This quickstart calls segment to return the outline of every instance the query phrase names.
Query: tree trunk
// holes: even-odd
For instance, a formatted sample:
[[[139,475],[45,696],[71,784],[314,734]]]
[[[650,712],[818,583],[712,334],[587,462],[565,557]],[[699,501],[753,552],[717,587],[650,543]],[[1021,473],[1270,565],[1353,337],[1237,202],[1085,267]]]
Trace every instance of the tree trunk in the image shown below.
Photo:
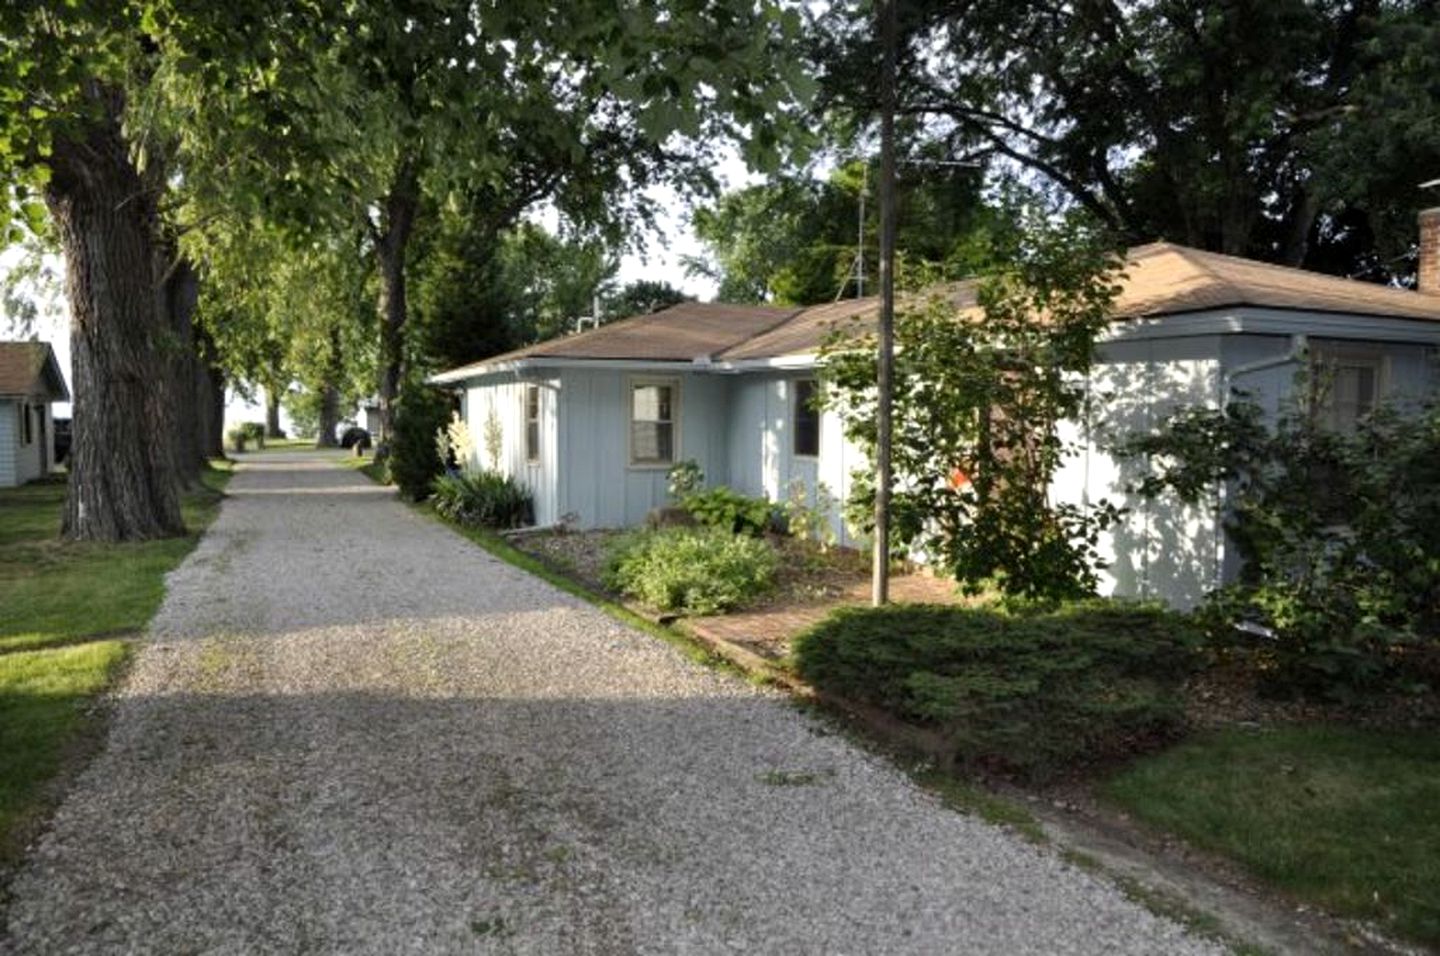
[[[383,204],[383,216],[375,247],[380,286],[378,300],[381,336],[379,395],[381,426],[380,442],[388,442],[393,434],[394,409],[403,376],[403,332],[407,317],[405,257],[419,203],[418,172],[413,161],[406,159],[402,163],[391,189]]]
[[[332,326],[329,332],[328,353],[322,392],[316,448],[332,448],[338,445],[336,432],[339,420],[340,390],[339,386],[344,372],[342,345],[338,326]]]
[[[194,328],[197,356],[193,389],[193,399],[196,409],[194,424],[196,431],[196,446],[204,459],[225,457],[223,429],[225,398],[225,380],[223,371],[215,364],[216,348],[208,332],[198,322]]]
[[[198,421],[202,415],[202,407],[197,401],[194,386],[200,361],[198,356],[194,325],[199,289],[197,274],[187,259],[181,257],[161,262],[164,302],[171,335],[168,359],[171,373],[166,383],[172,396],[167,403],[176,418],[171,430],[176,473],[182,483],[190,486],[197,485],[206,460],[201,448]],[[175,257],[175,251],[167,250],[167,258]]]
[[[66,260],[66,290],[72,313],[71,337],[74,377],[71,474],[62,527],[68,539],[107,541],[140,540],[184,533],[169,432],[170,418],[162,390],[154,387],[165,372],[158,351],[167,332],[154,270],[157,219],[154,200],[132,164],[119,122],[123,104],[120,94],[93,84],[87,93],[98,108],[98,117],[54,141],[46,197]]]
[[[281,391],[279,387],[266,386],[265,391],[265,438],[270,439],[283,439],[285,435],[280,426]]]

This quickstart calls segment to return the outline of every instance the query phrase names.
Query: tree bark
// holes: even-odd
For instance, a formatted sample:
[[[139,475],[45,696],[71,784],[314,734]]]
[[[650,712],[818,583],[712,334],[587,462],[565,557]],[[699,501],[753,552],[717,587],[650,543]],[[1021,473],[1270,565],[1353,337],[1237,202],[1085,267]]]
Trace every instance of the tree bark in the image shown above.
[[[332,326],[329,332],[328,353],[321,399],[316,448],[332,448],[338,446],[336,431],[339,423],[340,383],[344,373],[342,343],[338,326]]]
[[[171,337],[167,348],[170,372],[165,385],[172,392],[168,404],[174,416],[174,426],[171,430],[176,473],[183,485],[191,486],[198,484],[206,459],[201,449],[199,420],[203,413],[194,388],[200,362],[195,334],[195,314],[198,303],[199,277],[187,258],[179,257],[158,265],[163,271],[163,296]],[[173,248],[166,251],[166,258],[176,256]]]
[[[408,314],[406,294],[405,257],[419,203],[418,172],[413,161],[407,158],[402,163],[389,193],[383,203],[382,220],[375,239],[375,250],[380,284],[378,301],[381,335],[379,397],[381,424],[380,442],[388,442],[393,434],[394,408],[403,378],[404,328]]]
[[[45,198],[60,237],[66,263],[66,290],[72,313],[71,337],[74,377],[71,474],[62,525],[64,536],[77,540],[120,541],[173,536],[184,532],[163,390],[154,387],[166,371],[157,357],[167,331],[155,273],[157,220],[153,195],[145,187],[130,158],[120,125],[123,101],[119,93],[94,83],[88,91],[99,115],[54,141]]]
[[[223,371],[215,364],[216,348],[212,339],[203,326],[197,323],[194,327],[196,354],[193,400],[197,410],[193,420],[196,431],[196,446],[204,459],[225,457],[223,429],[225,398],[225,379]]]
[[[285,435],[280,426],[281,391],[279,387],[271,386],[265,386],[265,435],[267,439],[283,439]]]

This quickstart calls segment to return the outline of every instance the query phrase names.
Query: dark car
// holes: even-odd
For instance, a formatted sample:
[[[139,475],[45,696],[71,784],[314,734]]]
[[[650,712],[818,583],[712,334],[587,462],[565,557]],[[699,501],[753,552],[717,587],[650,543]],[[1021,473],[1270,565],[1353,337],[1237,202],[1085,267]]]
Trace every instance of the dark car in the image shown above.
[[[340,443],[342,448],[350,449],[358,445],[361,450],[368,450],[372,444],[370,433],[365,429],[358,426],[352,426],[345,429],[341,436]]]
[[[53,420],[55,462],[57,465],[67,462],[72,443],[72,420],[67,418],[57,418]]]

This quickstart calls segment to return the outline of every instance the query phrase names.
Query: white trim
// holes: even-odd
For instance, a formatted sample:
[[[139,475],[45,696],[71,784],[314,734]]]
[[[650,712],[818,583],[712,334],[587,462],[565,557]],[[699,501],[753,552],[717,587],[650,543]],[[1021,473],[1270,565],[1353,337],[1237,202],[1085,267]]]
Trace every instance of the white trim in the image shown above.
[[[526,465],[537,465],[541,463],[543,455],[543,423],[542,392],[540,384],[520,381],[522,412],[522,451]],[[534,421],[536,438],[534,452],[532,456],[529,439],[531,422],[530,413],[530,400],[533,389],[535,403],[535,414]]]
[[[642,471],[667,470],[683,459],[681,439],[682,396],[681,379],[677,376],[655,376],[633,375],[627,377],[625,393],[625,418],[627,457],[627,469]],[[636,387],[669,387],[671,391],[670,423],[671,427],[671,458],[664,461],[637,461],[633,447],[634,393]]]
[[[1253,307],[1210,310],[1119,321],[1111,324],[1097,339],[1098,343],[1163,339],[1222,334],[1307,335],[1313,338],[1332,338],[1379,342],[1399,342],[1440,344],[1440,322],[1415,318],[1392,318],[1344,313],[1307,312]]]

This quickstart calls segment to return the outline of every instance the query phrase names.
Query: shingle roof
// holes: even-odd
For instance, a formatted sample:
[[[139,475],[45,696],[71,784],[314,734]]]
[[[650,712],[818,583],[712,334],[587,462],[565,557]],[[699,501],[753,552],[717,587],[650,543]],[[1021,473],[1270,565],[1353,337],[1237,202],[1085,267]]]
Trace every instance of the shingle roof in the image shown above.
[[[547,357],[583,360],[690,361],[700,358],[709,358],[771,329],[798,313],[800,308],[684,302],[655,313],[623,319],[584,333],[553,339],[442,373],[437,379],[453,381],[495,365],[522,359]]]
[[[0,342],[0,396],[19,397],[43,397],[52,401],[68,401],[70,396],[50,346],[43,342]]]
[[[1128,252],[1115,311],[1117,321],[1229,307],[1270,308],[1440,322],[1440,295],[1408,291],[1160,242],[1133,248]],[[543,343],[436,376],[451,382],[498,362],[533,357],[688,361],[702,356],[721,361],[763,360],[816,352],[833,330],[863,328],[874,321],[880,303],[877,297],[798,308],[685,303],[654,314],[616,322],[593,331]],[[961,310],[975,305],[975,283],[963,282],[950,287],[949,294]]]

